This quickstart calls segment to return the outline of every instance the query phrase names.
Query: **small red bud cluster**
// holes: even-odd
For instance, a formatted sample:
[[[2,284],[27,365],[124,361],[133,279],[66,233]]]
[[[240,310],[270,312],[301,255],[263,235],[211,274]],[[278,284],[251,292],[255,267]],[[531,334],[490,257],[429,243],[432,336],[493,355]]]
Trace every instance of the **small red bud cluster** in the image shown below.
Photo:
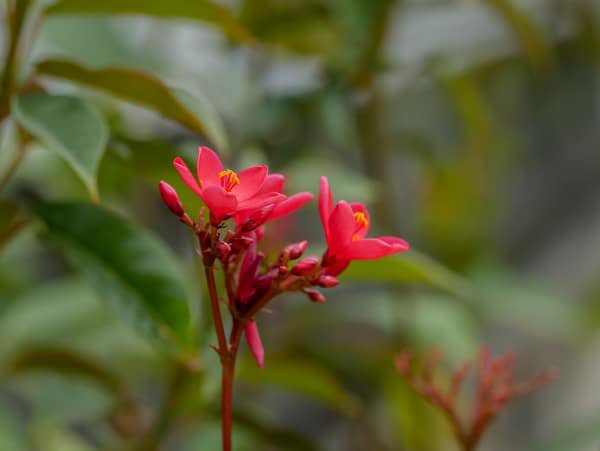
[[[525,382],[515,383],[513,379],[515,356],[511,351],[498,358],[492,358],[488,347],[481,347],[476,375],[477,382],[475,395],[468,419],[463,419],[458,406],[458,397],[464,381],[471,369],[471,362],[466,363],[453,373],[443,388],[436,379],[441,375],[435,373],[442,357],[441,353],[438,349],[431,350],[420,372],[415,369],[409,352],[405,351],[397,355],[396,360],[397,371],[413,390],[440,410],[449,419],[456,437],[463,451],[471,451],[475,450],[488,426],[507,404],[514,400],[540,388],[557,377],[558,373],[555,369],[547,369]]]

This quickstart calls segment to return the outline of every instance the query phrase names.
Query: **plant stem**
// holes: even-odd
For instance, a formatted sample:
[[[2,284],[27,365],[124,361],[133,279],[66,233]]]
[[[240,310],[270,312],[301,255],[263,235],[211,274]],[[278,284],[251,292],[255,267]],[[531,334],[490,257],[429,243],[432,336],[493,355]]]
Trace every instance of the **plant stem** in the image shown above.
[[[221,358],[221,360],[229,353],[226,336],[224,329],[220,308],[214,273],[214,267],[213,263],[205,264],[204,269],[209,291],[209,295],[211,303],[212,312],[216,330],[219,347],[218,351]]]
[[[20,164],[26,152],[27,144],[21,140],[18,144],[13,157],[4,173],[0,178],[0,193],[7,186]]]
[[[223,451],[231,451],[232,447],[232,427],[233,405],[233,389],[235,369],[237,354],[243,331],[243,325],[238,319],[234,319],[230,340],[228,355],[222,361],[222,392],[221,403],[222,425],[222,435]]]

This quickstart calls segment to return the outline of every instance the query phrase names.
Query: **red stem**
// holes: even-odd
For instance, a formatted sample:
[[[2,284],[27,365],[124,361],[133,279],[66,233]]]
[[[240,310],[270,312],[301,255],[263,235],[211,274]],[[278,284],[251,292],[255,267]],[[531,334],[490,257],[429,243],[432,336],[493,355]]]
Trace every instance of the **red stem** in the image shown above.
[[[229,345],[229,351],[226,358],[222,359],[222,395],[221,399],[222,421],[222,433],[223,451],[231,451],[232,447],[232,427],[233,405],[233,391],[234,377],[237,353],[240,343],[243,330],[242,322],[234,318],[234,322]]]
[[[205,261],[205,274],[209,291],[209,295],[211,303],[211,307],[216,330],[219,347],[218,351],[222,361],[224,357],[228,352],[228,346],[221,313],[220,308],[214,273],[214,267],[212,263],[208,265]]]

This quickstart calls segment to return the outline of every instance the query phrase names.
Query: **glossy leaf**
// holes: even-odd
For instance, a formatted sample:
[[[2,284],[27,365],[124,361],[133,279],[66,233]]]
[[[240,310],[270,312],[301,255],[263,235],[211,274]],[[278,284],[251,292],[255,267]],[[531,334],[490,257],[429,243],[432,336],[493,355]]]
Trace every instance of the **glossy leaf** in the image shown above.
[[[98,200],[97,177],[97,171],[108,141],[108,129],[102,116],[95,107],[81,99],[76,97],[51,95],[43,92],[35,92],[14,97],[12,104],[12,110],[19,124],[51,150],[59,154],[76,172],[85,184],[93,199]]]
[[[264,369],[259,369],[253,361],[246,360],[240,369],[239,377],[241,381],[255,385],[259,384],[268,387],[276,387],[305,396],[347,414],[354,414],[358,407],[358,400],[348,393],[333,375],[323,368],[299,360],[289,361],[279,360],[272,358],[268,358]]]
[[[213,23],[219,26],[230,38],[243,42],[251,41],[251,37],[246,30],[239,22],[231,10],[213,1],[207,0],[172,0],[167,2],[158,0],[60,0],[47,9],[47,14],[63,14],[110,15],[118,14],[127,15],[144,15],[165,18],[179,18]]]
[[[169,87],[156,77],[134,69],[114,68],[92,69],[67,60],[52,59],[40,62],[37,66],[37,70],[40,74],[70,81],[91,88],[103,91],[119,99],[150,109],[195,131],[207,137],[218,150],[226,153],[228,145],[223,125],[213,107],[206,99],[202,99],[183,90]]]
[[[382,282],[406,285],[422,285],[434,287],[462,298],[470,298],[472,294],[470,285],[458,275],[421,253],[411,250],[411,251],[376,261],[354,261],[343,275],[343,279],[361,282]]]
[[[76,203],[48,204],[42,203],[35,206],[34,211],[46,225],[48,239],[60,248],[74,266],[90,279],[103,299],[109,302],[120,316],[129,321],[141,332],[154,337],[168,338],[180,344],[188,344],[190,337],[190,316],[181,268],[175,258],[164,245],[143,228],[134,225],[96,206]]]

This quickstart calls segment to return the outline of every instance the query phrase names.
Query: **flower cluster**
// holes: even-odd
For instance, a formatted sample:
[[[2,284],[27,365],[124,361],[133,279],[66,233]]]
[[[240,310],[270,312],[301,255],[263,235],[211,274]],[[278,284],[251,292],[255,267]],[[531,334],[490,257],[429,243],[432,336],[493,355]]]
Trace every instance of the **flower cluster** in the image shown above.
[[[525,382],[515,383],[513,379],[515,356],[511,351],[498,358],[492,358],[489,349],[485,346],[480,349],[476,377],[476,391],[470,411],[470,417],[465,421],[459,410],[458,399],[462,385],[471,370],[471,362],[467,363],[454,372],[444,388],[436,380],[439,376],[436,371],[442,356],[439,350],[433,349],[426,358],[422,370],[417,372],[408,350],[398,354],[396,358],[396,368],[412,389],[440,410],[448,419],[452,425],[455,436],[462,447],[463,451],[473,451],[478,445],[488,426],[508,403],[541,387],[551,380],[557,377],[557,370],[547,369]]]
[[[274,261],[267,262],[264,254],[259,249],[266,223],[293,213],[313,198],[312,193],[304,192],[289,196],[283,194],[285,178],[282,174],[269,174],[267,166],[254,166],[237,173],[230,169],[225,169],[217,154],[207,147],[200,147],[198,154],[195,176],[180,157],[174,160],[174,165],[185,184],[204,202],[209,213],[207,221],[202,213],[196,223],[186,211],[174,189],[162,180],[159,186],[162,199],[170,210],[197,235],[204,264],[211,296],[215,303],[213,307],[219,343],[217,350],[222,359],[234,359],[238,344],[236,338],[242,330],[259,366],[264,366],[264,353],[257,327],[255,317],[274,297],[286,292],[303,292],[312,302],[323,303],[325,298],[318,288],[330,288],[339,284],[338,276],[344,271],[352,260],[366,260],[379,258],[409,249],[408,243],[397,237],[366,238],[370,225],[370,216],[364,204],[340,201],[335,204],[326,176],[320,179],[319,211],[328,247],[322,257],[304,256],[308,243],[303,241],[285,246]],[[225,303],[234,322],[229,343],[225,341],[212,271],[217,262],[223,268],[226,299]]]

